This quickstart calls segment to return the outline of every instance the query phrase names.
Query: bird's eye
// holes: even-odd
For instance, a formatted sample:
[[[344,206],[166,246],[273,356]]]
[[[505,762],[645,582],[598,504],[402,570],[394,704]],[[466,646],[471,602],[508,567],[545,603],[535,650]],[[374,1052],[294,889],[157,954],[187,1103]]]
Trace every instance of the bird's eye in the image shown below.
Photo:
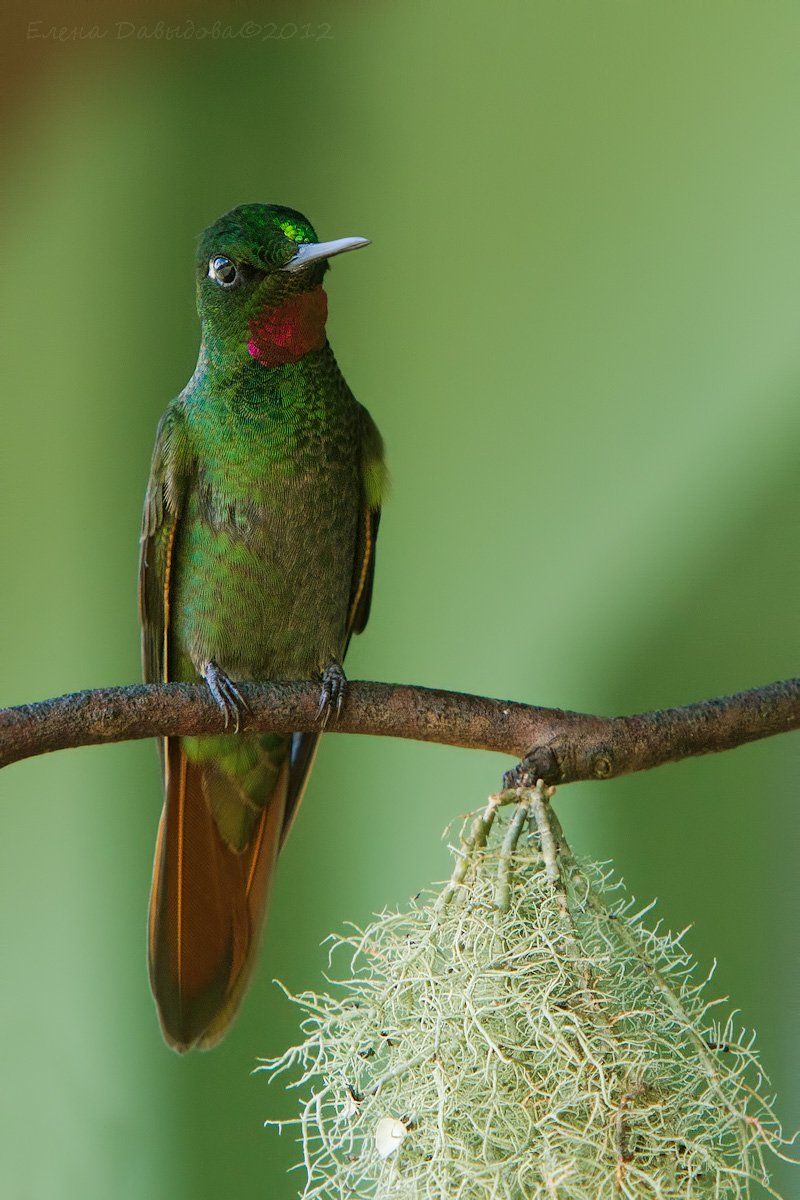
[[[209,262],[208,275],[221,286],[227,288],[231,287],[238,281],[238,271],[236,266],[233,261],[224,256],[213,256]]]

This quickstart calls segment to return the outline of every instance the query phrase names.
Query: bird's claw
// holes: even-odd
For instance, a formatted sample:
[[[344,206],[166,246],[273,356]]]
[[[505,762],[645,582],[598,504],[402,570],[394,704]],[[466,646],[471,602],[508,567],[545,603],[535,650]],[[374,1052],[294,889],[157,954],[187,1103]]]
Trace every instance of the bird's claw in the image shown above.
[[[317,716],[321,721],[324,727],[327,723],[334,708],[336,717],[340,716],[346,693],[347,681],[344,671],[340,664],[332,661],[324,670],[322,674],[322,682]]]
[[[240,727],[240,718],[242,711],[249,711],[247,703],[235,684],[222,669],[214,662],[210,661],[206,666],[203,672],[203,677],[213,698],[222,711],[224,720],[224,729],[228,729],[233,719],[233,732],[238,734]]]

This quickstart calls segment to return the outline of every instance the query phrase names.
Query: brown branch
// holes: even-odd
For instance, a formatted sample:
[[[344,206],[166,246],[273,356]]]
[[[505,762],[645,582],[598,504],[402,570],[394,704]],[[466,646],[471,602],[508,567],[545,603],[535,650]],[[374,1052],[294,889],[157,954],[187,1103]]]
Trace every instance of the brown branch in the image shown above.
[[[508,779],[515,784],[539,778],[553,784],[608,778],[701,754],[726,750],[753,741],[800,728],[800,679],[790,679],[728,697],[640,715],[608,718],[413,686],[351,682],[340,718],[326,727],[332,731],[390,736],[498,752],[524,760]],[[223,731],[222,716],[203,685],[173,683],[109,688],[83,692],[0,711],[0,767],[30,756],[73,747],[152,737],[210,734]],[[317,683],[252,683],[240,686],[249,708],[241,723],[244,730],[287,732],[319,730]]]

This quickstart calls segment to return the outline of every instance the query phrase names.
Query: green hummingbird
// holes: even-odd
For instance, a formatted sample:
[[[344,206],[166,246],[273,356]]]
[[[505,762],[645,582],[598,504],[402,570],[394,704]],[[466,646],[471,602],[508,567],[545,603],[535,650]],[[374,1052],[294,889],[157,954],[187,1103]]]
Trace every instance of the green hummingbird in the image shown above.
[[[341,665],[351,636],[364,630],[370,610],[378,523],[387,478],[381,436],[366,409],[356,401],[343,377],[326,337],[327,298],[322,283],[331,257],[369,244],[360,236],[320,243],[310,222],[294,209],[272,204],[244,204],[221,216],[200,238],[196,262],[197,303],[202,332],[198,364],[186,387],[169,405],[159,424],[144,508],[139,590],[145,680],[204,681],[226,715],[223,735],[167,738],[161,747],[165,798],[157,840],[149,911],[149,971],[164,1037],[177,1051],[211,1047],[224,1035],[238,1009],[253,966],[277,855],[289,831],[315,757],[319,733],[279,735],[238,732],[242,701],[237,684],[249,680],[319,678],[321,724],[342,702],[346,681]]]

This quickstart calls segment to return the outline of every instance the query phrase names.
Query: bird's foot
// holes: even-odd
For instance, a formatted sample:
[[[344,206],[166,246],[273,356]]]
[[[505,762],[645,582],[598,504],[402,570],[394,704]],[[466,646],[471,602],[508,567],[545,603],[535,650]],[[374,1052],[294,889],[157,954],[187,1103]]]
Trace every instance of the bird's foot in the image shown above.
[[[238,734],[240,727],[240,718],[242,711],[248,711],[248,706],[236,685],[212,659],[204,667],[202,674],[205,682],[213,698],[223,713],[225,730],[233,721],[233,732]]]
[[[334,708],[336,717],[340,715],[345,697],[347,685],[347,680],[342,666],[336,662],[330,662],[323,671],[318,711],[317,715],[324,727],[327,723]]]

